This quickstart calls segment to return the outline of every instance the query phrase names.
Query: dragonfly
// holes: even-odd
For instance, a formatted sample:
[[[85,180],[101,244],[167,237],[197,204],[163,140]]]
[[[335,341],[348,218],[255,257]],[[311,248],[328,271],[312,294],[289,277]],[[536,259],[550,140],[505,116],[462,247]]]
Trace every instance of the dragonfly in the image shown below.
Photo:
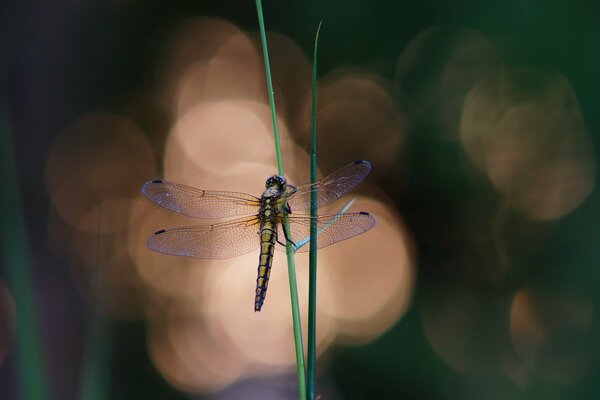
[[[371,163],[360,159],[313,183],[306,183],[296,186],[288,184],[284,176],[274,175],[266,180],[265,189],[260,197],[238,192],[203,190],[181,184],[159,179],[146,182],[141,189],[142,194],[157,205],[189,217],[203,219],[238,217],[221,223],[161,229],[148,238],[146,244],[150,250],[168,255],[193,257],[203,259],[223,259],[238,256],[260,248],[260,252],[254,304],[254,311],[260,311],[265,300],[275,248],[286,251],[286,240],[296,252],[309,251],[309,246],[296,247],[297,243],[310,237],[311,216],[295,212],[309,210],[311,191],[316,190],[318,208],[331,204],[359,184],[371,171]],[[367,212],[361,211],[317,216],[317,247],[321,248],[366,232],[375,225],[375,218]],[[284,229],[284,215],[288,217],[289,229]]]

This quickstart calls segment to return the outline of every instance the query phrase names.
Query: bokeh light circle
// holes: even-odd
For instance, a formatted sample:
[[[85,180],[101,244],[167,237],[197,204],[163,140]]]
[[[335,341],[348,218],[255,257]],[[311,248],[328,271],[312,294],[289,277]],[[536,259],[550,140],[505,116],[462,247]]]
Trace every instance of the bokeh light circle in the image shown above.
[[[550,382],[564,384],[576,384],[586,377],[596,358],[597,350],[596,337],[591,331],[595,311],[591,301],[584,291],[576,290],[550,290],[546,288],[531,286],[525,286],[514,295],[510,315],[510,331],[513,344],[526,369],[532,372],[539,377]]]
[[[121,199],[129,199],[136,196],[141,182],[156,173],[156,159],[149,143],[137,125],[124,117],[106,113],[85,114],[71,124],[57,137],[50,150],[46,165],[46,182],[52,205],[69,224],[79,230],[87,232],[110,232],[124,229],[128,221],[126,214],[128,207]]]
[[[408,309],[413,295],[416,278],[412,241],[403,227],[398,217],[390,208],[375,200],[360,196],[352,206],[352,210],[368,210],[377,220],[375,227],[367,233],[319,251],[319,275],[317,281],[319,292],[318,308],[335,321],[338,334],[336,341],[344,343],[363,343],[372,340],[394,324]]]
[[[577,99],[571,87],[563,77],[534,70],[506,70],[482,79],[469,93],[466,99],[461,125],[461,140],[468,156],[475,166],[484,172],[509,204],[535,220],[551,220],[564,216],[580,205],[592,191],[596,172],[596,162],[592,145],[583,120]]]
[[[376,175],[385,173],[401,154],[405,141],[409,123],[406,115],[399,112],[391,93],[391,84],[374,75],[362,72],[349,70],[341,70],[330,73],[319,81],[319,99],[317,105],[317,121],[318,126],[317,147],[320,153],[329,155],[319,160],[320,167],[325,171],[333,171],[352,160],[366,159],[378,167],[371,173]],[[300,141],[308,144],[310,135],[309,125],[307,124]],[[304,110],[305,120],[310,121],[310,99],[308,99]]]

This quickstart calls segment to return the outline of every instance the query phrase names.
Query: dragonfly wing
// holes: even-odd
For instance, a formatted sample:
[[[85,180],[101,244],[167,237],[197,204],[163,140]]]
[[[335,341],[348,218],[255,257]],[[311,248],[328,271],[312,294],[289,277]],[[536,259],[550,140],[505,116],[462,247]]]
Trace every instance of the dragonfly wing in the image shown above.
[[[147,182],[142,186],[141,191],[148,199],[160,206],[187,216],[198,218],[214,218],[229,217],[255,214],[259,211],[260,201],[258,198],[244,193],[202,190],[180,184],[162,180],[153,180]]]
[[[320,179],[313,185],[309,183],[304,184],[297,187],[295,192],[291,191],[287,200],[292,212],[299,210],[308,210],[310,207],[310,194],[313,187],[317,187],[317,209],[331,203],[338,199],[357,185],[367,176],[371,169],[371,164],[367,161],[363,160],[359,160],[340,169],[332,174]]]
[[[217,224],[185,227],[171,228],[158,231],[148,238],[146,243],[148,248],[157,252],[170,255],[195,257],[205,259],[220,259],[238,256],[249,252],[259,247],[260,241],[259,231],[260,223],[258,216],[253,216]]]
[[[375,218],[367,212],[355,212],[347,213],[317,216],[317,239],[318,249],[363,233],[371,229],[375,224]],[[291,240],[298,245],[308,240],[310,236],[310,216],[302,215],[288,215]],[[282,224],[278,224],[278,237],[279,241],[284,242],[285,238]],[[309,245],[307,243],[295,251],[299,252],[305,252],[309,250]],[[285,246],[277,245],[278,250],[285,250]]]

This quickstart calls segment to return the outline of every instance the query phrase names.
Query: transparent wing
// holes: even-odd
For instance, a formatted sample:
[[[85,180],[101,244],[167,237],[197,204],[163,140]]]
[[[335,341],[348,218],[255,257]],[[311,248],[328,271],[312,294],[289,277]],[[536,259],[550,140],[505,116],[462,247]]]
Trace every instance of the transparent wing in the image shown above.
[[[317,208],[330,204],[351,190],[367,176],[371,169],[371,165],[368,161],[360,160],[352,163],[325,177],[320,179],[315,183],[318,199]],[[310,207],[310,193],[313,186],[308,182],[297,187],[295,192],[291,191],[287,200],[292,212],[299,210],[308,210]]]
[[[353,213],[347,213],[327,215],[322,215],[317,217],[317,239],[318,249],[363,233],[371,229],[375,224],[375,218],[367,212],[355,212]],[[289,220],[291,239],[297,244],[310,237],[310,216],[302,215],[288,215]],[[280,222],[278,225],[278,239],[284,244],[285,238],[283,231],[283,226]],[[296,252],[305,252],[309,250],[309,243],[299,248]],[[279,250],[285,250],[284,246],[279,244],[275,247]]]
[[[198,218],[214,218],[229,217],[255,214],[259,211],[260,200],[256,197],[244,193],[217,191],[200,190],[189,186],[162,180],[154,180],[146,182],[142,187],[141,191],[148,199],[160,206],[187,216]]]
[[[238,256],[249,252],[259,247],[260,242],[259,229],[260,225],[257,215],[217,224],[172,228],[161,230],[149,237],[146,243],[148,248],[157,252],[170,255],[185,256],[207,259],[220,259]]]

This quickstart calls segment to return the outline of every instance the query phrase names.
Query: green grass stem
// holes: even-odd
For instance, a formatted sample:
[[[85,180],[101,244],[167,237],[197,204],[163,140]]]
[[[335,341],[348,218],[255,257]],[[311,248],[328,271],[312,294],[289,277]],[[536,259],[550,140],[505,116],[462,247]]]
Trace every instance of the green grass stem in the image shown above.
[[[112,339],[113,333],[112,322],[101,318],[98,314],[98,297],[103,294],[94,286],[91,310],[87,323],[86,333],[84,338],[83,355],[80,371],[79,388],[79,399],[102,400],[110,398],[110,387],[112,352]],[[97,227],[98,233],[96,238],[95,265],[91,271],[90,282],[97,283],[101,272],[103,248],[102,237],[103,209],[101,204],[98,212]]]
[[[318,41],[321,24],[320,22],[315,37],[312,69],[311,102],[311,140],[310,163],[310,181],[313,186],[310,198],[310,214],[311,218],[310,233],[309,266],[308,320],[308,338],[307,361],[307,392],[309,400],[313,400],[315,396],[316,343],[316,312],[317,270],[317,226],[316,222],[317,212],[317,191],[315,186],[317,179],[316,133],[317,77],[317,57]]]
[[[303,400],[306,399],[306,384],[304,364],[304,358],[298,296],[294,257],[294,252],[291,243],[286,242],[286,251],[288,266],[288,274],[290,290],[293,329],[296,358],[299,399]],[[277,117],[274,98],[274,92],[272,83],[268,51],[261,0],[256,0],[256,5],[263,52],[267,85],[271,116],[272,120],[275,147],[278,169],[278,174],[284,176],[277,122]],[[289,233],[288,215],[284,212],[283,228]]]
[[[89,320],[87,326],[87,330],[84,342],[82,366],[80,370],[79,391],[79,399],[102,400],[110,398],[110,375],[113,345],[113,332],[112,323],[108,321],[102,321],[100,317],[96,315],[92,315]]]
[[[48,390],[42,353],[41,341],[35,302],[31,254],[22,207],[21,191],[17,177],[8,107],[4,94],[0,100],[0,148],[4,154],[0,157],[0,176],[6,188],[0,202],[0,247],[3,258],[3,265],[8,287],[12,292],[14,298],[16,319],[15,355],[16,367],[16,379],[21,397],[25,399],[48,399]]]
[[[258,17],[262,48],[264,61],[266,78],[272,123],[278,171],[279,175],[284,176],[284,171],[280,147],[280,143],[278,131],[277,117],[274,96],[274,92],[271,75],[266,35],[261,0],[256,0],[256,5]]]

